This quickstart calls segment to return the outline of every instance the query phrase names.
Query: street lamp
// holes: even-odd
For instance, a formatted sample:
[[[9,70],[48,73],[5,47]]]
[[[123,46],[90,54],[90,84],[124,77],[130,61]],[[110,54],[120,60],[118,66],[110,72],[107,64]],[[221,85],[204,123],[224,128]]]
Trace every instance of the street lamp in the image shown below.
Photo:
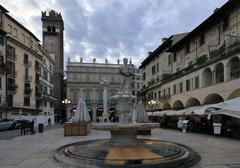
[[[67,99],[63,99],[65,100],[62,100],[62,104],[64,105],[64,111],[63,116],[62,123],[66,121],[66,114],[67,108],[66,108],[69,103],[70,105],[71,101]]]
[[[153,109],[153,105],[157,103],[156,102],[155,100],[150,100],[148,103],[150,107],[151,105],[152,109]]]

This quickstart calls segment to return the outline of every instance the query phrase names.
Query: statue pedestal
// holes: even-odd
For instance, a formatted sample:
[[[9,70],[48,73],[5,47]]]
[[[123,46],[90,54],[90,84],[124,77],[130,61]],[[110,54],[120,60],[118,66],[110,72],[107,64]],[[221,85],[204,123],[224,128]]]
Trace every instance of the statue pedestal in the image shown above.
[[[64,124],[64,136],[84,136],[88,135],[89,131],[90,133],[90,128],[88,124],[89,123],[73,123],[67,122],[65,123]]]

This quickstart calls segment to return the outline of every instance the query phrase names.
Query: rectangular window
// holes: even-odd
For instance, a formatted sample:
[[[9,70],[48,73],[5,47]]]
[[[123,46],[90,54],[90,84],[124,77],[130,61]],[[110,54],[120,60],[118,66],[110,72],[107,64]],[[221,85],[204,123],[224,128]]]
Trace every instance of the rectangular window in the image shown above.
[[[168,91],[168,95],[170,98],[171,92],[171,90],[169,86]]]
[[[168,56],[168,65],[172,64],[173,60],[172,62],[172,55],[170,53]]]
[[[3,45],[4,45],[4,41],[5,39],[3,35],[0,35],[0,44]]]
[[[229,18],[227,17],[223,20],[222,29],[224,31],[226,31],[229,25]]]
[[[48,80],[48,76],[47,71],[44,71],[43,74],[43,78],[46,80]]]
[[[180,86],[180,93],[184,92],[183,91],[183,83],[181,81]]]
[[[27,79],[29,74],[28,68],[25,68],[25,79]]]
[[[2,89],[2,78],[0,76],[0,89]]]
[[[24,97],[24,106],[30,106],[30,98],[28,98]]]
[[[199,87],[199,76],[195,77],[195,89],[198,89]]]
[[[157,72],[159,72],[159,63],[157,63]]]
[[[185,54],[187,55],[190,51],[190,44],[187,44],[185,50]]]
[[[204,34],[202,34],[199,39],[199,43],[200,47],[202,44],[203,46],[205,42],[205,38]]]
[[[161,96],[161,91],[158,91],[158,97],[160,100]]]
[[[50,108],[53,108],[54,104],[53,102],[50,102]]]
[[[154,99],[157,99],[157,93],[155,91],[154,95]]]
[[[2,56],[0,56],[0,65],[4,64],[4,57]]]
[[[28,55],[26,54],[24,54],[24,64],[28,64]]]
[[[13,31],[13,36],[17,38],[17,33],[18,33],[16,28],[14,28]]]
[[[186,91],[189,91],[190,89],[190,80],[186,80]]]
[[[25,35],[26,34],[22,34],[22,40],[24,44],[26,42]]]
[[[30,43],[29,37],[26,37],[26,43],[29,47]]]
[[[176,84],[174,84],[173,87],[173,94],[176,94]]]
[[[153,66],[152,67],[152,74],[153,76],[156,72],[156,68],[155,65]]]
[[[143,75],[143,80],[146,80],[146,72],[144,72]]]
[[[12,34],[12,26],[10,25],[8,25],[8,33]]]
[[[176,53],[174,52],[173,58],[173,62],[176,62]]]

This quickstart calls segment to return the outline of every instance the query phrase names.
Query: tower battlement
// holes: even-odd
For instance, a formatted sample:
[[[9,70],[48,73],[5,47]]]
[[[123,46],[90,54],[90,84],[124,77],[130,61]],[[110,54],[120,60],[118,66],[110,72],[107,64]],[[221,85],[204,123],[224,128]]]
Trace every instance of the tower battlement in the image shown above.
[[[52,10],[48,11],[49,12],[45,11],[43,12],[42,10],[42,18],[45,17],[58,18],[62,19],[61,12],[59,12],[59,13],[54,10]]]

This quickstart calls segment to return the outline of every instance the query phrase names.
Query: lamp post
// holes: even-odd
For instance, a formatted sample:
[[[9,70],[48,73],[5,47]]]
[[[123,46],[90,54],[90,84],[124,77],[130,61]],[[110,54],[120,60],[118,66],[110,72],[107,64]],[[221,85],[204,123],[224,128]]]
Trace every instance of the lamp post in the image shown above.
[[[71,101],[67,99],[63,99],[65,100],[62,100],[62,104],[64,105],[64,111],[62,121],[63,124],[66,120],[67,108],[67,107],[69,103],[70,105]]]
[[[153,105],[157,103],[156,102],[155,100],[150,100],[148,103],[151,108],[153,109]]]

